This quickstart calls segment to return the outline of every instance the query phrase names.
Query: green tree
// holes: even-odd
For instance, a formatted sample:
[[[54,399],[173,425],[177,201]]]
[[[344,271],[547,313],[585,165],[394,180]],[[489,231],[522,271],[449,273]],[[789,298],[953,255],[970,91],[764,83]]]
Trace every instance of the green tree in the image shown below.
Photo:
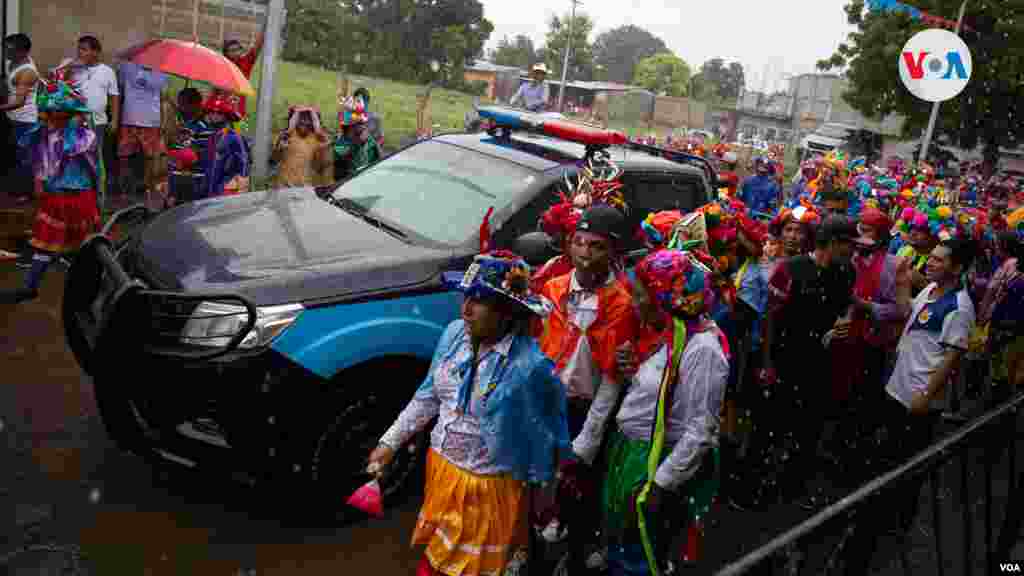
[[[573,25],[569,69],[571,80],[592,81],[594,74],[594,66],[593,51],[589,39],[594,26],[593,21],[584,13],[577,11]],[[569,39],[569,25],[570,15],[566,13],[565,17],[552,16],[543,49],[544,61],[552,72],[552,76],[560,79],[562,71],[566,46]]]
[[[964,23],[971,29],[962,29],[961,36],[971,51],[973,66],[971,80],[959,96],[942,104],[934,135],[967,150],[983,144],[987,160],[996,160],[1000,146],[1016,147],[1024,136],[1022,78],[1024,74],[1024,51],[1020,47],[1020,38],[1024,37],[1024,2],[1017,0],[970,0]],[[879,118],[889,114],[899,114],[907,118],[903,128],[904,136],[918,136],[926,126],[931,106],[910,94],[899,79],[898,64],[904,44],[915,33],[930,26],[922,22],[911,20],[907,15],[866,11],[863,0],[852,0],[844,7],[848,22],[856,28],[830,58],[818,62],[818,68],[824,71],[836,69],[844,71],[849,86],[843,97],[853,108],[869,117]],[[961,0],[919,0],[914,6],[937,16],[956,19]]]
[[[633,82],[637,63],[645,58],[658,54],[670,52],[663,40],[655,36],[645,29],[632,25],[624,25],[599,34],[594,42],[593,51],[595,65],[603,68],[603,79],[626,84]]]
[[[531,39],[524,35],[517,35],[513,40],[506,36],[501,39],[496,48],[490,53],[490,59],[494,64],[506,66],[514,66],[525,69],[529,68],[536,60],[536,49]]]
[[[718,103],[735,100],[745,84],[745,75],[741,64],[734,62],[728,64],[721,58],[714,58],[705,62],[695,77],[693,84],[694,97],[707,102]]]
[[[641,60],[636,67],[634,82],[638,85],[657,94],[663,94],[676,97],[686,96],[691,73],[689,65],[679,57],[669,53],[660,53]]]

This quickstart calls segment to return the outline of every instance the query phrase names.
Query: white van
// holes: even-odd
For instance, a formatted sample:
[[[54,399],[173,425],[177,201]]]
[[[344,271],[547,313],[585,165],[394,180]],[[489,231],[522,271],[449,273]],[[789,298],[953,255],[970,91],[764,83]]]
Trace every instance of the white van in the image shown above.
[[[842,148],[857,128],[850,125],[838,123],[825,123],[814,132],[805,137],[800,143],[800,148],[799,152],[801,161],[816,154],[827,154],[833,150]]]

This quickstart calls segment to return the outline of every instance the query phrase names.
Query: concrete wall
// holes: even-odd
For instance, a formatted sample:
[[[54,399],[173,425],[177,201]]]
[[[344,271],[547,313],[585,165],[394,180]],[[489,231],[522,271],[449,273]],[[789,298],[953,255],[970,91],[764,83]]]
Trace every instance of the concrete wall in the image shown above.
[[[133,0],[128,2],[115,0],[20,0],[20,15],[19,22],[21,31],[29,35],[33,42],[33,56],[41,69],[47,69],[58,64],[63,57],[75,56],[77,38],[86,33],[99,37],[104,49],[104,61],[110,63],[112,53],[129,45],[147,40],[153,33],[153,15],[152,0]]]
[[[486,82],[488,86],[486,96],[491,99],[495,99],[496,74],[493,72],[489,72],[474,70],[465,70],[464,75],[464,79],[467,83],[472,82],[482,81]]]
[[[707,107],[705,103],[690,100],[686,98],[680,98],[660,96],[655,99],[654,108],[654,122],[659,125],[677,128],[683,127],[692,128],[703,128],[705,124],[704,120],[707,112]]]

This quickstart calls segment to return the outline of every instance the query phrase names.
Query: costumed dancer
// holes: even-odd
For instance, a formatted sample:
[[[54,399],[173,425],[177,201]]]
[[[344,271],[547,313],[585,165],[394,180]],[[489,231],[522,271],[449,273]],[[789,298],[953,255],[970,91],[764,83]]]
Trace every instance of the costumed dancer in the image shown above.
[[[648,356],[620,355],[620,368],[632,382],[615,419],[617,425],[610,438],[603,494],[605,525],[610,538],[609,567],[610,575],[661,574],[666,566],[668,542],[680,524],[700,526],[717,493],[717,447],[719,419],[729,367],[728,346],[724,335],[707,316],[713,298],[709,270],[686,251],[662,250],[646,257],[636,268],[637,282],[633,284],[635,312],[644,322],[656,327],[662,338]]]
[[[876,418],[885,400],[881,384],[895,361],[897,345],[902,328],[910,311],[911,295],[910,265],[906,259],[886,253],[891,222],[880,210],[868,206],[861,214],[852,262],[856,275],[852,299],[854,313],[848,339],[831,343],[833,401],[849,408],[841,412],[832,452],[840,461],[842,472],[840,476],[850,489],[866,479],[875,455],[874,446],[868,440],[882,423]]]
[[[573,232],[582,215],[582,211],[563,197],[563,201],[551,207],[542,214],[540,225],[542,230],[551,238],[552,244],[559,247],[560,253],[550,259],[533,273],[531,280],[531,289],[539,294],[544,285],[551,279],[568,274],[572,271],[573,265],[569,249]]]
[[[379,160],[382,155],[377,141],[371,137],[369,126],[369,118],[363,100],[358,97],[348,97],[343,100],[339,114],[339,133],[334,144],[334,153],[335,181],[341,181],[347,179],[362,171]]]
[[[738,176],[736,172],[738,161],[737,154],[729,149],[723,153],[721,161],[721,170],[719,173],[719,179],[726,184],[727,192],[729,198],[735,198],[739,182]]]
[[[526,331],[530,316],[543,313],[542,303],[528,291],[529,267],[516,254],[500,251],[477,256],[464,276],[446,276],[447,283],[465,293],[461,319],[452,322],[441,336],[429,372],[414,397],[381,439],[369,459],[371,472],[388,465],[397,450],[436,417],[427,460],[425,496],[412,538],[413,545],[427,545],[416,575],[472,576],[502,574],[526,561],[521,547],[527,544],[527,511],[538,490],[555,479],[555,463],[569,455],[565,393],[552,364]]]
[[[752,213],[774,214],[779,201],[779,187],[774,177],[774,170],[770,162],[762,157],[757,157],[754,162],[755,174],[744,180],[740,189],[739,198]]]
[[[36,298],[44,275],[54,259],[77,251],[83,241],[101,224],[95,195],[102,169],[97,152],[97,141],[86,100],[60,73],[53,80],[41,80],[41,87],[35,96],[40,118],[36,125],[22,135],[18,145],[32,149],[33,174],[36,180],[42,183],[30,244],[34,251],[30,268],[26,271],[23,287],[0,293],[0,302],[17,303]]]
[[[247,146],[240,133],[233,125],[240,117],[232,100],[228,94],[221,92],[214,92],[208,97],[203,106],[207,128],[212,131],[202,161],[206,178],[206,193],[204,197],[214,197],[224,195],[233,195],[249,191],[250,159]]]
[[[560,506],[559,526],[568,527],[569,548],[568,567],[571,574],[583,573],[587,562],[596,567],[604,563],[604,557],[585,558],[585,548],[594,543],[599,521],[598,509],[593,504],[598,493],[599,473],[592,467],[601,448],[607,425],[620,396],[621,377],[617,370],[615,352],[622,345],[632,341],[633,315],[630,292],[625,282],[614,273],[612,266],[623,239],[624,217],[621,211],[604,203],[586,209],[576,227],[570,247],[574,268],[571,273],[548,281],[540,294],[549,310],[540,343],[545,354],[555,362],[556,371],[567,391],[569,432],[574,455],[561,463]]]
[[[319,113],[315,108],[307,106],[294,106],[289,109],[288,128],[280,134],[270,160],[280,162],[274,184],[276,188],[311,186],[323,184],[321,175],[331,164],[331,145],[328,135],[321,127]]]
[[[761,329],[761,320],[767,308],[769,271],[761,264],[763,249],[767,236],[767,225],[747,216],[741,206],[736,215],[736,260],[738,268],[731,278],[736,295],[733,302],[731,323],[733,332],[730,336],[729,342],[733,351],[725,405],[725,440],[723,444],[723,468],[729,479],[738,487],[740,463],[748,447],[752,416],[760,402],[760,391],[756,385],[757,376],[760,365]]]

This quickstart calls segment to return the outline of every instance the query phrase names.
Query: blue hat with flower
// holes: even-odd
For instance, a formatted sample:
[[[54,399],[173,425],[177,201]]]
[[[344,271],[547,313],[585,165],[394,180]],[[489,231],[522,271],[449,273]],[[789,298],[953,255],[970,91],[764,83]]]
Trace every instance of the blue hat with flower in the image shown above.
[[[499,250],[476,256],[465,273],[448,272],[443,275],[443,281],[449,287],[463,292],[467,297],[488,298],[495,296],[504,297],[521,306],[529,312],[538,315],[544,315],[546,310],[541,300],[530,292],[529,285],[531,274],[530,267],[521,257],[507,250]]]

